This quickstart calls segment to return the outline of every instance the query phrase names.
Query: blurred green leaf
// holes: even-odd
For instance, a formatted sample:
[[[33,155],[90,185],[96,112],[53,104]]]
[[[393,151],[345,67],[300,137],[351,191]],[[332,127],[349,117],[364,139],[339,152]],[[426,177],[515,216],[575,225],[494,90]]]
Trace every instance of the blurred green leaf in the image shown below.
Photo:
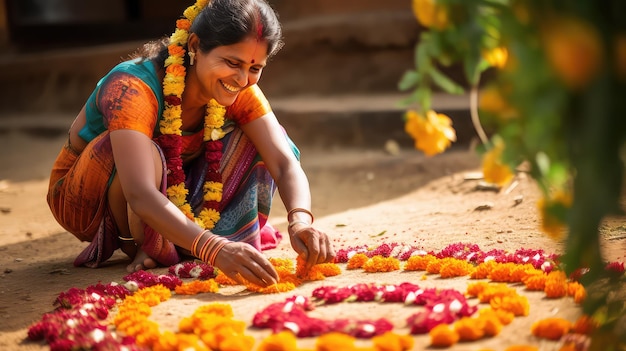
[[[416,87],[419,82],[420,78],[420,74],[416,71],[412,70],[405,72],[400,81],[398,87],[400,91],[406,91],[412,88]]]
[[[429,72],[430,73],[434,83],[448,93],[453,94],[462,94],[465,90],[458,84],[443,74],[438,70],[436,68],[432,68]]]

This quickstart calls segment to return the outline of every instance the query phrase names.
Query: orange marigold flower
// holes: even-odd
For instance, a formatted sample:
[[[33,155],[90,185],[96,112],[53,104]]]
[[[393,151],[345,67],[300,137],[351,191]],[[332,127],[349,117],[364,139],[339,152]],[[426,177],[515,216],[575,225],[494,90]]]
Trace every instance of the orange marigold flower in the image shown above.
[[[468,284],[466,292],[469,296],[476,297],[477,297],[482,294],[482,293],[489,285],[489,283],[485,282],[478,282],[474,283]]]
[[[425,271],[428,265],[431,262],[438,259],[435,256],[429,254],[423,255],[411,256],[407,261],[404,267],[404,270],[409,271]]]
[[[175,293],[182,295],[194,295],[200,293],[214,293],[218,292],[219,288],[217,282],[213,279],[212,279],[202,281],[200,280],[195,280],[190,282],[184,283],[175,287]]]
[[[347,265],[347,269],[357,269],[362,268],[365,263],[369,260],[368,256],[362,253],[357,253],[348,260]]]
[[[435,274],[439,274],[440,270],[441,270],[442,260],[443,259],[436,259],[432,261],[427,265],[426,270],[428,273]]]
[[[591,317],[587,315],[581,315],[575,322],[572,327],[572,331],[579,334],[590,335],[596,329],[598,325],[596,321]]]
[[[183,29],[188,31],[189,30],[191,26],[191,22],[187,19],[186,18],[184,19],[180,19],[176,21],[176,28]]]
[[[355,338],[349,335],[341,333],[336,332],[332,332],[321,335],[316,342],[316,351],[329,351],[344,350],[349,351],[356,350],[355,343]]]
[[[239,285],[239,282],[236,281],[225,275],[223,272],[219,271],[218,272],[215,278],[214,279],[218,284],[225,285]]]
[[[497,318],[502,325],[507,325],[511,323],[514,319],[515,315],[511,312],[503,310],[495,310],[490,307],[486,308],[484,308],[479,311],[479,315],[481,316],[485,316],[485,318],[489,318],[493,317]]]
[[[500,319],[495,312],[494,314],[480,315],[480,317],[484,322],[483,330],[485,335],[490,337],[497,336],[501,331],[503,327],[503,324]]]
[[[492,283],[487,285],[487,286],[478,297],[480,302],[485,303],[489,302],[495,298],[498,297],[514,296],[518,296],[517,291],[504,283]]]
[[[434,347],[449,347],[455,344],[459,341],[460,337],[456,330],[451,328],[446,324],[439,324],[430,330],[429,334],[431,341],[431,345]]]
[[[549,273],[546,279],[544,290],[546,297],[551,298],[559,298],[563,297],[567,295],[567,277],[563,271],[554,271]]]
[[[503,351],[539,351],[539,349],[537,347],[528,345],[514,345],[509,347],[508,347]]]
[[[500,263],[494,266],[489,277],[492,281],[497,282],[504,282],[508,283],[512,282],[512,272],[516,269],[516,264],[511,262],[505,263]]]
[[[556,317],[546,318],[536,322],[531,326],[531,331],[533,335],[537,337],[542,338],[553,340],[558,340],[564,335],[568,333],[572,328],[572,323],[562,318]]]
[[[470,263],[464,260],[456,259],[453,258],[449,260],[444,260],[439,273],[442,278],[447,278],[465,276],[470,274],[474,270],[474,266]]]
[[[384,333],[373,337],[372,341],[375,351],[407,351],[412,349],[414,344],[413,336],[409,335],[401,335],[396,333],[390,332],[386,332]]]
[[[576,303],[580,303],[584,301],[586,297],[586,291],[585,287],[581,284],[577,282],[570,282],[568,283],[567,284],[567,295],[569,296],[573,296]]]
[[[481,318],[476,318],[464,317],[454,322],[454,328],[460,338],[460,341],[473,341],[481,339],[484,335],[484,320]]]
[[[545,287],[545,284],[547,276],[546,274],[539,270],[536,270],[535,273],[530,274],[526,276],[523,280],[523,282],[527,290],[536,291],[543,291]]]
[[[158,339],[154,344],[152,348],[154,351],[177,350],[189,350],[206,351],[210,351],[200,340],[198,336],[194,334],[177,333],[175,334],[169,331],[167,331],[160,335]]]
[[[537,272],[543,273],[543,271],[535,269],[532,264],[518,264],[511,270],[511,274],[510,281],[512,283],[522,283],[524,279],[528,276],[535,274]]]
[[[246,287],[249,291],[261,293],[265,294],[269,294],[285,292],[293,290],[297,287],[293,282],[278,282],[280,283],[273,284],[266,287],[261,287],[257,285],[250,283],[246,283]]]
[[[525,296],[515,295],[509,296],[497,296],[490,300],[490,306],[497,310],[501,309],[512,313],[516,316],[526,316],[529,314],[530,306],[528,300]]]
[[[475,268],[470,275],[471,280],[472,279],[484,279],[488,278],[491,273],[493,269],[497,264],[497,262],[493,261],[482,262],[477,266]]]
[[[362,268],[364,271],[372,273],[375,272],[386,272],[395,271],[400,269],[400,262],[397,258],[393,257],[385,257],[377,255],[366,261]]]
[[[258,347],[258,351],[291,351],[297,349],[297,339],[295,335],[290,331],[282,331],[271,335],[263,339]]]

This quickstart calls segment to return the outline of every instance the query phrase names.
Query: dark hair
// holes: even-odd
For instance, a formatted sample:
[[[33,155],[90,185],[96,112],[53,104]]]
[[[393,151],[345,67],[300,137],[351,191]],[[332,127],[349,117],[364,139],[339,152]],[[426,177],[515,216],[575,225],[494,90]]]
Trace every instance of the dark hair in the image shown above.
[[[200,50],[206,53],[219,46],[230,45],[238,43],[250,36],[267,41],[268,45],[268,57],[275,55],[283,46],[281,26],[277,15],[269,4],[264,0],[211,0],[195,19],[190,29],[190,33],[195,33],[200,39]],[[138,55],[146,59],[154,59],[157,63],[162,65],[168,56],[167,46],[170,39],[166,38],[158,41],[147,43]],[[185,63],[188,64],[188,58],[185,56]]]

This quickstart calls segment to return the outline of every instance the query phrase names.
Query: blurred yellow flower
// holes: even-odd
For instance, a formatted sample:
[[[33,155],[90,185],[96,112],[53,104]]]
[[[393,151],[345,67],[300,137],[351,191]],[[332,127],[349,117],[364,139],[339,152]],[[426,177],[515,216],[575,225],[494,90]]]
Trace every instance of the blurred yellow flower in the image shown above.
[[[507,62],[508,56],[508,51],[506,47],[497,47],[487,51],[484,51],[482,54],[483,58],[492,66],[498,68],[504,68]]]
[[[437,0],[413,0],[412,6],[415,16],[420,24],[428,28],[433,28],[439,30],[445,30],[449,25],[448,9],[440,4],[439,5]]]
[[[494,85],[492,84],[481,90],[479,96],[479,109],[484,112],[492,114],[501,120],[504,121],[515,118],[519,115],[517,112],[506,99],[500,86]]]
[[[456,141],[456,133],[452,126],[452,122],[449,117],[443,114],[439,114],[430,109],[426,114],[425,118],[413,110],[409,110],[405,115],[405,130],[415,141],[415,147],[423,152],[428,156],[432,156],[444,152],[451,144],[451,142]]]
[[[560,206],[567,209],[567,208],[571,207],[573,199],[571,194],[563,190],[558,190],[546,197],[540,199],[537,204],[541,218],[541,227],[544,232],[554,239],[559,239],[564,236],[567,228],[565,222],[553,214],[553,209]]]
[[[557,75],[568,88],[579,89],[589,84],[600,68],[603,60],[603,51],[601,38],[598,30],[589,23],[579,18],[573,17],[567,17],[553,19],[542,31],[542,39],[548,61]]]
[[[510,167],[501,161],[501,157],[505,147],[504,142],[500,139],[495,139],[494,143],[494,147],[483,155],[482,166],[483,175],[486,182],[502,186],[508,183],[513,179],[514,175]]]

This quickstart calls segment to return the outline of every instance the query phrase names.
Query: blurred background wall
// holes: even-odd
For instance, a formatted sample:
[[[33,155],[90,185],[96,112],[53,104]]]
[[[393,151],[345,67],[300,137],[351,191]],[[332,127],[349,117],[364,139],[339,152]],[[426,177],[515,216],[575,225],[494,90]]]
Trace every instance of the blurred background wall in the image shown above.
[[[29,112],[78,111],[100,77],[116,64],[124,59],[145,41],[169,35],[173,31],[175,21],[192,0],[0,0],[0,82],[2,89],[0,96],[0,113],[13,112]],[[260,84],[270,98],[306,95],[319,96],[348,94],[397,92],[397,82],[406,69],[412,66],[413,49],[420,29],[412,14],[410,0],[297,0],[270,0],[284,26],[285,47],[272,61],[265,71]]]

